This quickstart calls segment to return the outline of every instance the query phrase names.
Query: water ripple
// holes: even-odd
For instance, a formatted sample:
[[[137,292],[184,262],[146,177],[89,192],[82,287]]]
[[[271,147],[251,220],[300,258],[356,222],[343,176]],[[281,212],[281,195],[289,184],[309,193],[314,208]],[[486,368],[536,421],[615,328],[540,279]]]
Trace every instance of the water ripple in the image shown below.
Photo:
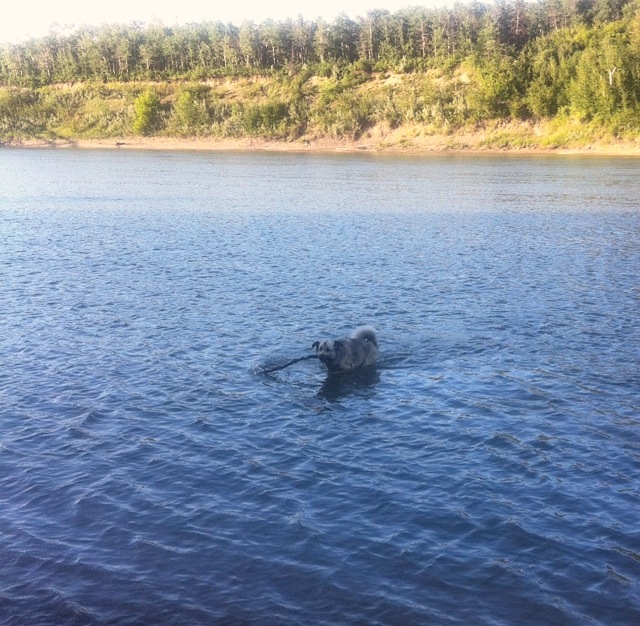
[[[0,549],[2,553],[0,621],[8,624],[277,623],[306,624],[495,623],[634,624],[640,620],[638,525],[640,506],[640,326],[638,189],[635,162],[504,158],[371,159],[366,157],[97,153],[1,151],[2,169],[23,194],[0,193],[0,272],[3,288],[0,387]],[[261,368],[305,356],[316,338],[346,335],[360,323],[374,323],[380,333],[381,355],[376,371],[329,378],[315,359],[266,375]],[[287,184],[309,191],[303,203]],[[79,196],[69,172],[86,187]],[[611,199],[601,189],[617,189]]]

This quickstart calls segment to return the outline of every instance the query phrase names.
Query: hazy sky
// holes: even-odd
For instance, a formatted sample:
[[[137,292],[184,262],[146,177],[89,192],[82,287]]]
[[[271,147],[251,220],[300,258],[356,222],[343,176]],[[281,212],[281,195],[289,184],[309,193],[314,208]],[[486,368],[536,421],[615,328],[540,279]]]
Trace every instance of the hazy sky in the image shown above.
[[[351,17],[366,14],[367,10],[382,8],[394,11],[408,6],[421,5],[432,6],[454,4],[446,0],[273,0],[227,0],[223,2],[206,0],[35,0],[9,0],[3,8],[0,17],[0,42],[7,41],[14,42],[23,40],[31,36],[38,37],[47,34],[54,22],[63,27],[78,27],[84,24],[147,22],[158,19],[167,25],[192,21],[196,22],[208,19],[234,22],[240,24],[245,18],[260,22],[269,17],[280,20],[301,14],[308,19],[314,19],[320,16],[330,20],[343,11]]]

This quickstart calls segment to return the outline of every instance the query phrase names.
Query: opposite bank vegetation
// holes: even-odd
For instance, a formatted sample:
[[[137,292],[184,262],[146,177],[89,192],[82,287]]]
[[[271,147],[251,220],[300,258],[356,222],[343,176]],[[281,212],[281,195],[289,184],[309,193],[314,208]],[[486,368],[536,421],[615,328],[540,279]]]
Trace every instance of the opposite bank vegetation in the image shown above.
[[[491,5],[476,2],[437,9],[414,7],[392,13],[377,10],[354,20],[343,15],[330,23],[303,19],[235,25],[209,22],[172,27],[133,24],[83,28],[0,48],[0,141],[13,144],[32,140],[61,141],[149,136],[216,138],[254,138],[288,141],[328,138],[356,140],[375,131],[382,137],[395,129],[408,129],[402,140],[410,144],[411,137],[484,132],[482,145],[491,148],[539,148],[578,147],[601,141],[640,142],[640,0],[501,0]]]

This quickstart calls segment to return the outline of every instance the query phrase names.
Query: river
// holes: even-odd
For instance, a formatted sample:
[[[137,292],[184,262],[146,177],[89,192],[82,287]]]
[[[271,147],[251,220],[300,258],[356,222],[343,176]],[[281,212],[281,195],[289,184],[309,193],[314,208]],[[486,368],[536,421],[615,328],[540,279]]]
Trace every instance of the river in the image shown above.
[[[637,160],[624,158],[461,155],[405,156],[0,149],[0,545],[0,621],[4,624],[576,624],[639,624],[640,616],[640,189]],[[347,336],[361,323],[376,326],[380,347],[378,367],[360,374],[328,377],[319,362],[309,359],[269,374],[264,371],[310,353],[314,340]]]

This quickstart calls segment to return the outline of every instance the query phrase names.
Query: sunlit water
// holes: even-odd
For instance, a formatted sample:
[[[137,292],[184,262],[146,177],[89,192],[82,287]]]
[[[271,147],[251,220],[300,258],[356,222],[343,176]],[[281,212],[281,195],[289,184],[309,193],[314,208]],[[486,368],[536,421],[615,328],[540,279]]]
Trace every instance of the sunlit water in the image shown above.
[[[0,618],[2,624],[639,624],[640,618],[640,185],[637,160],[559,157],[392,157],[8,150],[0,151]],[[268,375],[262,370],[308,354],[315,339],[345,336],[363,322],[378,328],[381,354],[377,371],[328,380],[319,362],[309,359]]]

